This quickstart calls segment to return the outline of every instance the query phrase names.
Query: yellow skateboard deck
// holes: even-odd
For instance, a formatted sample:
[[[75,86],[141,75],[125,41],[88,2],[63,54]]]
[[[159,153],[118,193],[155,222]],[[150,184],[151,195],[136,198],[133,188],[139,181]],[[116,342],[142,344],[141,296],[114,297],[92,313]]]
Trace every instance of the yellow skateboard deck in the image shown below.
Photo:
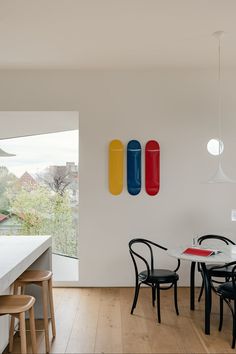
[[[123,169],[124,151],[124,147],[121,141],[119,140],[112,140],[109,145],[109,189],[110,193],[114,195],[120,195],[123,189]]]

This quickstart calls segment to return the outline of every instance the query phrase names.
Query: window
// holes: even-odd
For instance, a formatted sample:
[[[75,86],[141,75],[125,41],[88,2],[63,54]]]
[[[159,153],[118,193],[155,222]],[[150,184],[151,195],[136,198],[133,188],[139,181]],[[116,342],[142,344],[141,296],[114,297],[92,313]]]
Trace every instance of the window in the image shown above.
[[[78,263],[78,243],[79,191],[78,184],[79,180],[78,159],[78,138],[78,130],[71,130],[62,132],[37,135],[32,136],[1,140],[0,145],[3,150],[14,154],[17,156],[7,157],[0,157],[1,164],[0,169],[0,235],[39,235],[48,234],[52,235],[54,263],[58,268],[63,260],[63,269],[65,269],[65,262],[72,264],[74,259]],[[61,279],[66,281],[72,273],[68,271],[67,279]],[[54,268],[55,275],[57,273]],[[75,272],[73,277],[76,277]]]

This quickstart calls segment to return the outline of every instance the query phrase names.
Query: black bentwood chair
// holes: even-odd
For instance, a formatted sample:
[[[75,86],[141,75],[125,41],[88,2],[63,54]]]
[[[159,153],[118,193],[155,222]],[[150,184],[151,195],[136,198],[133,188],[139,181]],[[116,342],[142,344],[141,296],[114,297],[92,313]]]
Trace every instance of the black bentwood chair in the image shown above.
[[[176,314],[179,315],[177,300],[177,282],[179,278],[178,274],[175,272],[179,269],[180,263],[179,259],[177,268],[173,271],[166,269],[154,269],[153,246],[165,251],[168,249],[148,240],[140,238],[135,238],[137,239],[132,239],[129,243],[129,249],[131,257],[132,258],[135,270],[135,276],[136,282],[134,298],[131,313],[132,315],[136,306],[138,298],[140,288],[141,284],[146,284],[152,288],[152,303],[154,307],[157,299],[157,312],[158,322],[161,323],[160,306],[160,290],[167,290],[174,286],[174,302],[175,306]],[[144,246],[143,251],[147,250],[150,257],[149,263],[148,260],[134,250],[134,245]],[[139,273],[137,260],[141,260],[144,264],[147,269],[140,272]],[[166,287],[161,287],[162,284],[171,284]]]
[[[212,277],[223,278],[225,278],[225,282],[229,280],[231,275],[232,267],[228,267],[224,266],[219,268],[214,268],[221,265],[214,264],[205,265],[208,272],[208,274],[211,278],[211,282],[212,288],[215,292],[216,290],[213,283],[217,284],[221,284],[224,282],[212,279]],[[230,239],[223,236],[217,235],[205,235],[198,238],[197,243],[201,246],[204,241],[211,240],[215,240],[220,241],[227,245],[235,245],[235,243],[231,240]],[[204,287],[204,281],[202,280],[201,290],[200,291],[198,299],[198,302],[200,302],[203,293]],[[198,265],[198,270],[202,275],[202,271],[199,262]]]
[[[219,331],[221,331],[223,323],[223,302],[226,302],[230,309],[233,317],[232,344],[232,348],[235,348],[236,328],[236,261],[223,265],[214,267],[210,270],[213,271],[220,271],[224,269],[226,267],[230,269],[231,269],[230,275],[231,281],[226,282],[220,285],[219,286],[216,293],[220,296],[220,316]]]

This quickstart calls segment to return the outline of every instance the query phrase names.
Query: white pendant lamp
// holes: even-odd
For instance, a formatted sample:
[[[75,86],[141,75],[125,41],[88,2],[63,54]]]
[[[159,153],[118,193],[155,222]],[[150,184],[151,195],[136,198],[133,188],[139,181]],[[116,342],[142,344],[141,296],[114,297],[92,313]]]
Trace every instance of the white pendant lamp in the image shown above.
[[[0,157],[8,157],[17,156],[14,154],[8,153],[3,150],[0,148]]]
[[[217,169],[215,173],[212,177],[208,182],[209,183],[236,183],[236,181],[228,177],[224,172],[221,165],[221,161],[219,161]]]
[[[221,131],[222,123],[222,109],[221,88],[221,40],[224,34],[224,32],[222,31],[218,31],[212,34],[218,41],[218,144],[219,148],[218,155],[218,164],[216,172],[208,182],[209,183],[236,183],[236,181],[228,177],[223,171],[221,162],[222,156],[221,144],[222,144],[222,135]]]

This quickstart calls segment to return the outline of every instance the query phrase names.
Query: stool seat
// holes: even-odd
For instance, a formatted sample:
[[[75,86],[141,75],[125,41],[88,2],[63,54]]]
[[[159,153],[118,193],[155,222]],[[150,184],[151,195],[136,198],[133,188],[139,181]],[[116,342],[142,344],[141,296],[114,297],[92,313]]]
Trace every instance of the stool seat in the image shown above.
[[[27,295],[13,295],[15,296],[9,295],[2,295],[4,296],[0,296],[0,315],[9,314],[18,314],[27,311],[33,306],[35,302],[35,298],[31,296]]]
[[[25,290],[28,285],[33,284],[42,288],[42,294],[43,316],[45,337],[45,353],[50,354],[49,327],[49,311],[50,309],[51,324],[53,339],[56,335],[56,327],[55,320],[53,299],[52,284],[52,277],[53,273],[49,270],[37,270],[33,269],[31,270],[27,270],[15,281],[14,286],[14,293],[17,294],[19,290],[21,295]]]
[[[20,336],[21,340],[21,354],[27,354],[26,332],[25,319],[25,312],[29,311],[30,330],[31,336],[32,352],[35,354],[37,353],[37,348],[35,326],[34,309],[35,299],[33,296],[25,295],[19,295],[4,295],[0,296],[0,316],[11,315],[11,321],[9,335],[9,352],[11,353],[13,349],[13,342],[15,327],[15,318],[19,319]]]
[[[52,278],[52,272],[47,270],[28,270],[26,271],[16,280],[22,283],[26,283],[37,282],[47,281]]]

